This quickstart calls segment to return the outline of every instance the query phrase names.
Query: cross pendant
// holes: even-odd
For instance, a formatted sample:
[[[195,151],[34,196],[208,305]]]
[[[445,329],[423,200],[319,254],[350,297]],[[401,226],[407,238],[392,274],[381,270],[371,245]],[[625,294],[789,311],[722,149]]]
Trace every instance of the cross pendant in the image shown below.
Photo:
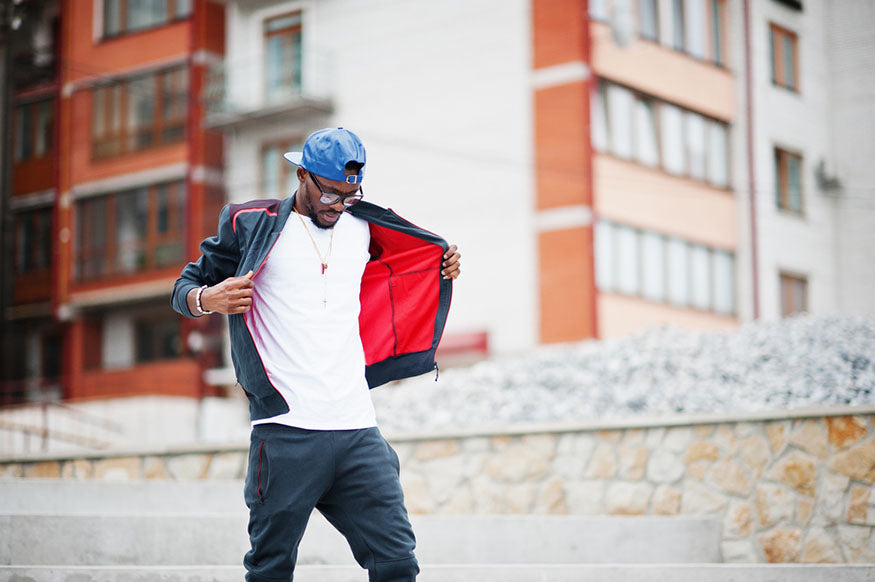
[[[322,274],[324,275],[328,266],[326,263],[322,263]]]

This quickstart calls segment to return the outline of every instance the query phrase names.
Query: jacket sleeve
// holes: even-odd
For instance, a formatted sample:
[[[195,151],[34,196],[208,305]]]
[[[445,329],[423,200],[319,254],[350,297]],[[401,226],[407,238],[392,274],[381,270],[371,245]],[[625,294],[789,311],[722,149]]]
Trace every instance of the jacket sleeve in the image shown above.
[[[217,235],[206,239],[200,244],[201,256],[197,261],[188,263],[183,269],[180,276],[175,282],[171,298],[171,302],[173,309],[182,315],[191,318],[197,317],[189,309],[186,298],[191,289],[199,287],[206,284],[212,286],[230,277],[235,275],[241,256],[236,234],[233,228],[231,213],[231,205],[227,205],[221,210]]]

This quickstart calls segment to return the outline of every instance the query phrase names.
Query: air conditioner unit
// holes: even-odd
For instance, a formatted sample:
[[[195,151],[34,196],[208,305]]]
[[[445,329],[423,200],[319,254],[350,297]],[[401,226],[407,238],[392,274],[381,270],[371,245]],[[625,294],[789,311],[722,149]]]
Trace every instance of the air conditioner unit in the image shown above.
[[[821,192],[825,195],[831,197],[837,197],[841,195],[842,191],[842,184],[831,165],[828,165],[825,159],[820,159],[815,169],[815,175],[816,181]]]

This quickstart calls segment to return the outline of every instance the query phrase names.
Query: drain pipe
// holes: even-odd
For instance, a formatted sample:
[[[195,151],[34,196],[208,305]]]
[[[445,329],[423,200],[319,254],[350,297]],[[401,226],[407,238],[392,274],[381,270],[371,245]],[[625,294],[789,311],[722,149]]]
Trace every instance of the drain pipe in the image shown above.
[[[746,146],[747,154],[750,225],[751,262],[753,299],[752,307],[754,320],[758,320],[760,316],[759,299],[758,246],[758,234],[756,204],[757,200],[756,191],[755,156],[754,150],[753,91],[751,28],[750,0],[743,0],[744,39],[745,53],[745,73],[744,77],[746,106]]]

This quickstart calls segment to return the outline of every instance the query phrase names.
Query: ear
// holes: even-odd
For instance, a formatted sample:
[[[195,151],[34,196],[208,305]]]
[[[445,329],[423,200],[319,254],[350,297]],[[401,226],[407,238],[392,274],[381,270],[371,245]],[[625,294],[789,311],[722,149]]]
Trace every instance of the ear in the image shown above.
[[[302,167],[298,166],[296,171],[297,177],[300,183],[301,183],[305,182],[308,176],[308,172]]]

